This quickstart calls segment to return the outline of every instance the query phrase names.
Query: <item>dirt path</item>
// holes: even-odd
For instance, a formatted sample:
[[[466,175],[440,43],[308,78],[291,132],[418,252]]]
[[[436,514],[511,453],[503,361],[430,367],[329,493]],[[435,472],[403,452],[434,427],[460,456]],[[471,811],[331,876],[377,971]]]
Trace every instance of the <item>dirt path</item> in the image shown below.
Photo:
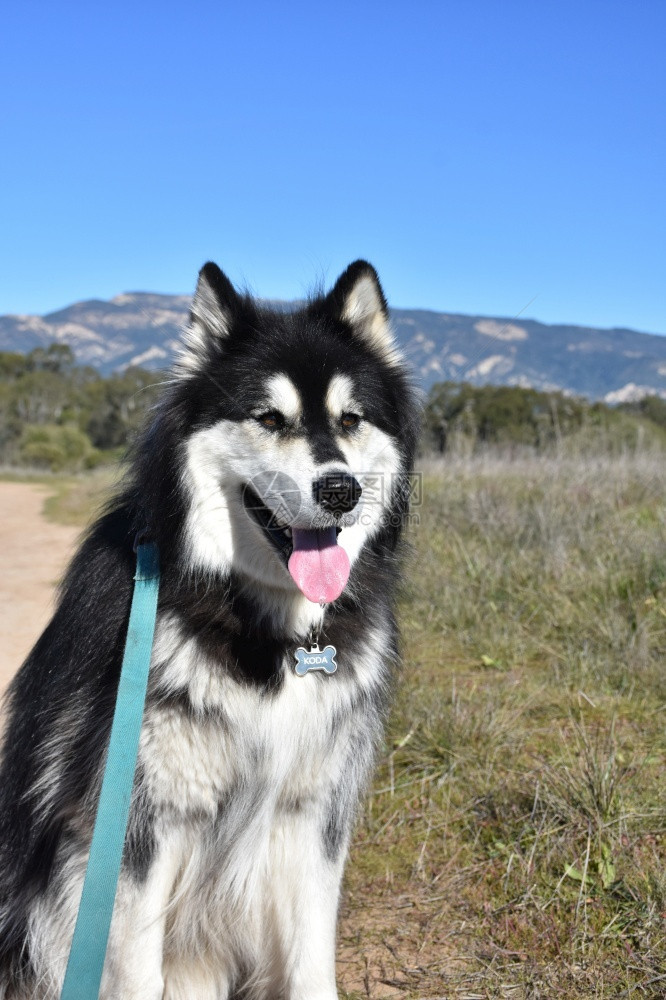
[[[55,586],[61,577],[79,534],[79,529],[50,523],[43,517],[42,508],[49,491],[47,487],[35,484],[0,482],[0,612],[0,692],[1,694],[47,623],[51,613]]]

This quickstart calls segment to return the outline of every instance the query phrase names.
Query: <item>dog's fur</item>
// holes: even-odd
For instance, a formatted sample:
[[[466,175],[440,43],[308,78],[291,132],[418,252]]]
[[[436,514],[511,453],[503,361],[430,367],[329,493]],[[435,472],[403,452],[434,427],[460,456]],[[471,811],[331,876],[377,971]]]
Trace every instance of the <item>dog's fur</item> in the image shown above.
[[[295,1000],[333,1000],[335,927],[341,877],[355,810],[370,771],[397,657],[393,605],[398,553],[418,424],[416,400],[390,334],[386,302],[373,267],[360,260],[348,268],[332,290],[295,311],[271,311],[237,292],[214,263],[202,268],[181,355],[146,431],[135,447],[126,483],[88,534],[66,575],[55,614],[10,687],[0,785],[0,999],[55,1000],[60,994],[83,879],[127,628],[137,532],[145,532],[159,544],[162,571],[157,624],[129,825],[102,986],[103,1000],[222,1000],[237,997]],[[291,520],[304,528],[336,526],[353,568],[343,595],[323,608],[305,598],[286,569],[285,558],[242,500],[248,483],[281,523],[273,471],[288,475],[300,492],[300,510]],[[358,504],[341,515],[320,507],[312,485],[331,469],[354,477],[364,491]],[[294,653],[314,626],[337,651],[338,673],[296,676]]]

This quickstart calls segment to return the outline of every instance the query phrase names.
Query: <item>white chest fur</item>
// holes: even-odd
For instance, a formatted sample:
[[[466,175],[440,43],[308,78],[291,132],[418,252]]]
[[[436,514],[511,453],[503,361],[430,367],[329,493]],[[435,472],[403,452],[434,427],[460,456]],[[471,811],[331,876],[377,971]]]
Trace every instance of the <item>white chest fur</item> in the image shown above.
[[[362,679],[320,675],[295,676],[292,663],[287,664],[281,688],[271,694],[233,679],[203,655],[194,640],[180,641],[179,629],[172,621],[161,622],[155,648],[152,686],[186,696],[192,710],[185,710],[182,700],[167,699],[148,708],[141,737],[140,758],[148,793],[156,806],[182,813],[213,816],[229,796],[258,787],[276,809],[282,804],[292,806],[323,793],[338,781],[354,740],[354,707],[358,699]],[[361,677],[367,684],[377,672],[367,650]]]

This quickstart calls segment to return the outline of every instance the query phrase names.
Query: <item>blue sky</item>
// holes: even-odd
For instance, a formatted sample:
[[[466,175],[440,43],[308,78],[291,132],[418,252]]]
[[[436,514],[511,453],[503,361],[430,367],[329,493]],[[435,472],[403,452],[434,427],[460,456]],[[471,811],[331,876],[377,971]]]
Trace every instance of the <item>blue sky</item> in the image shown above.
[[[663,0],[523,2],[289,2],[33,3],[4,7],[0,69],[0,312],[45,312],[84,298],[105,298],[126,290],[190,292],[200,265],[211,257],[235,280],[268,297],[297,298],[316,282],[331,282],[350,260],[363,255],[376,265],[392,305],[641,329],[666,334],[665,256],[666,208],[666,5]]]

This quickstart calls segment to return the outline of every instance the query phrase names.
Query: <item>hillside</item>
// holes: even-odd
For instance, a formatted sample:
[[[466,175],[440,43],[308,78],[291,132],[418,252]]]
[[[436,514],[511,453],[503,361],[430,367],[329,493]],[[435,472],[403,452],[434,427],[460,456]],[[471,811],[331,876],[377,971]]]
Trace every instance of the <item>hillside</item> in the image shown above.
[[[548,325],[532,320],[513,320],[500,317],[469,316],[411,309],[393,309],[392,314],[398,340],[426,389],[436,382],[448,380],[482,385],[490,383],[558,390],[615,403],[654,394],[666,396],[666,337],[624,329],[599,329],[570,325]],[[78,364],[90,364],[106,374],[135,364],[154,369],[168,366],[189,309],[189,296],[138,292],[119,295],[108,301],[94,300],[77,303],[45,316],[0,316],[0,350],[25,352],[55,341],[67,344],[75,351]]]

